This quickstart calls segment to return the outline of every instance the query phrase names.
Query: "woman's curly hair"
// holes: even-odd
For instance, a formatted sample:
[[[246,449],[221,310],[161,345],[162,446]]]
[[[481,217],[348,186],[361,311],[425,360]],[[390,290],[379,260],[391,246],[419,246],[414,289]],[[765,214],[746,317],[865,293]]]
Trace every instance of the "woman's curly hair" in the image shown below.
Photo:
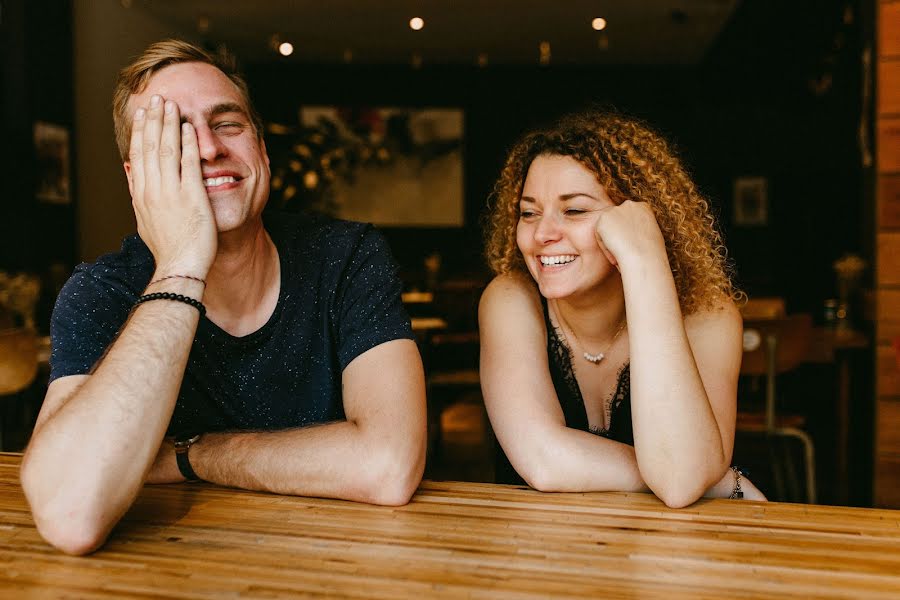
[[[743,296],[731,283],[725,248],[706,200],[700,194],[671,147],[661,136],[637,120],[611,112],[590,111],[565,117],[553,127],[527,134],[511,150],[490,199],[485,224],[487,262],[496,275],[527,270],[516,240],[520,197],[528,170],[534,158],[544,155],[570,156],[594,173],[612,201],[617,205],[629,200],[649,202],[662,232],[682,311],[686,314],[713,307],[725,299],[740,301]]]

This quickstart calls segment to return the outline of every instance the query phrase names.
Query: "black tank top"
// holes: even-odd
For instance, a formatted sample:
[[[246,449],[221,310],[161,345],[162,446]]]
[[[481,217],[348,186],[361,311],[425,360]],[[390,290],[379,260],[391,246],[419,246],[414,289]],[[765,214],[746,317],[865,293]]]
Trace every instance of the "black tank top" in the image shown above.
[[[633,445],[632,415],[630,401],[630,373],[629,364],[625,364],[618,374],[617,385],[610,407],[610,418],[608,430],[593,429],[589,427],[583,396],[577,382],[572,364],[572,352],[550,320],[546,299],[541,298],[547,335],[547,349],[550,374],[565,420],[567,427],[590,432],[620,442]],[[497,483],[524,484],[524,481],[514,469],[499,444],[496,444],[495,479]]]

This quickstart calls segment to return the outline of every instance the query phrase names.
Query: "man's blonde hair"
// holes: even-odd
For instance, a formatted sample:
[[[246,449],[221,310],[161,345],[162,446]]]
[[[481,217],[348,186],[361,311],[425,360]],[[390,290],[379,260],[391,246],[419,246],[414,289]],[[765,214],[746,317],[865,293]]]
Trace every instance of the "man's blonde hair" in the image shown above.
[[[131,117],[128,112],[128,103],[131,96],[142,92],[146,87],[151,77],[160,70],[168,66],[181,63],[196,62],[208,64],[222,71],[237,87],[243,99],[258,137],[262,137],[263,130],[262,121],[250,100],[248,88],[245,80],[237,69],[234,58],[225,51],[214,54],[187,42],[175,39],[169,39],[152,44],[130,64],[119,72],[113,96],[113,117],[116,140],[123,161],[127,161],[128,157],[131,133]]]

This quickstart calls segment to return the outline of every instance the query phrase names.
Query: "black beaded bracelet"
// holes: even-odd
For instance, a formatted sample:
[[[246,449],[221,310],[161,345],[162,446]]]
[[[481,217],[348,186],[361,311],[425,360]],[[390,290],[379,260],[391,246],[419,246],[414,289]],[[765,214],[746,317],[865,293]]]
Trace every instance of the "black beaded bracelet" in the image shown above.
[[[180,294],[168,292],[156,292],[140,296],[136,301],[133,308],[145,302],[161,299],[172,300],[188,304],[196,308],[200,313],[201,317],[205,316],[206,312],[206,307],[199,301],[193,298]]]

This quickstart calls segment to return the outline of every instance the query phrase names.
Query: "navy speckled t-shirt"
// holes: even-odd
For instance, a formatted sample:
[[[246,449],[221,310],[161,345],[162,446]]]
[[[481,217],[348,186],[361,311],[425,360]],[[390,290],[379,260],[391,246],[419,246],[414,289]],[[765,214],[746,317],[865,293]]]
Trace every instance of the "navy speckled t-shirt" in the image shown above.
[[[355,357],[380,344],[396,339],[414,339],[408,317],[400,300],[401,284],[396,275],[396,265],[382,236],[371,225],[284,213],[274,213],[266,216],[265,225],[277,248],[281,267],[281,287],[275,312],[259,330],[243,337],[232,336],[204,317],[200,320],[168,434],[180,435],[227,430],[254,429],[273,430],[344,419],[340,374]],[[119,252],[103,256],[94,263],[78,266],[58,297],[51,321],[51,379],[90,372],[125,322],[134,303],[150,281],[154,268],[153,256],[137,235],[126,238]]]

